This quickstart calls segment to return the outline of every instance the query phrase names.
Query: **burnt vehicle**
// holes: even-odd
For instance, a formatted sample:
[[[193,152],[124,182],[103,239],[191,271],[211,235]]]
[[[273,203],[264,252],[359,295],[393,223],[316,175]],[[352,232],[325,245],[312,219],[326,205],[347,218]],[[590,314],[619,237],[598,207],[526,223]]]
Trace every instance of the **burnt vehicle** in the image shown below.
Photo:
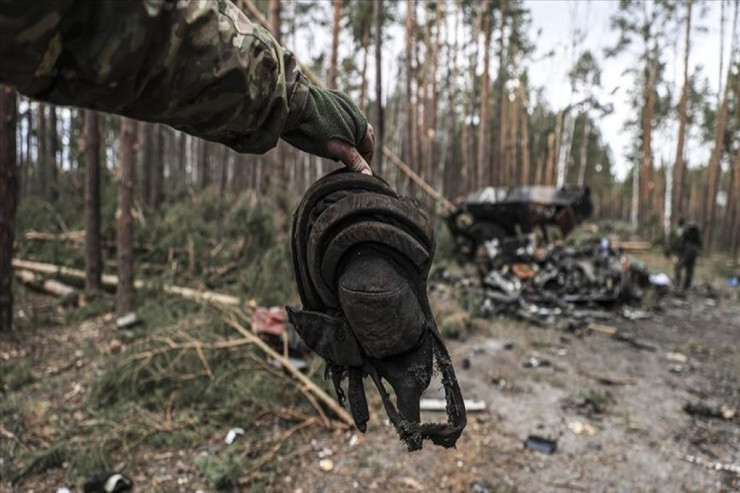
[[[594,212],[589,187],[569,186],[559,188],[548,186],[529,186],[527,187],[505,188],[488,187],[472,193],[458,201],[458,208],[447,217],[447,222],[454,238],[459,253],[471,257],[475,254],[476,250],[486,242],[495,239],[502,241],[506,238],[515,237],[530,233],[537,229],[541,231],[545,241],[549,241],[547,227],[557,226],[564,237]]]

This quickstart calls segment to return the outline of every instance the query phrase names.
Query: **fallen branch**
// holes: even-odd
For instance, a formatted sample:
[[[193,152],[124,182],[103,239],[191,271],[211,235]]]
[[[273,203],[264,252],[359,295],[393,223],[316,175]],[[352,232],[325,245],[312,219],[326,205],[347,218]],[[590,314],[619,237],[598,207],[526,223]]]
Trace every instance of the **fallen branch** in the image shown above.
[[[354,421],[347,411],[339,405],[337,401],[328,395],[324,390],[319,387],[310,379],[302,373],[283,356],[275,351],[261,339],[241,325],[233,314],[231,312],[223,318],[227,324],[236,330],[243,336],[245,340],[249,340],[261,349],[264,353],[278,361],[281,365],[285,369],[321,402],[325,405],[343,422],[348,426],[353,427]]]

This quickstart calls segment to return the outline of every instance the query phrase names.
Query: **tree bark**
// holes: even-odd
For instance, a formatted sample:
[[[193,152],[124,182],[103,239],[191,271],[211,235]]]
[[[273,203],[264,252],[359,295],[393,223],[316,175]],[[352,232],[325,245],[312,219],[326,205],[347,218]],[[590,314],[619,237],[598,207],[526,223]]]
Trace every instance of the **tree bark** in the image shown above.
[[[341,12],[342,0],[333,0],[333,16],[332,39],[330,62],[329,73],[328,72],[327,83],[328,87],[334,89],[337,87],[336,82],[337,77],[338,57],[339,34],[340,28]]]
[[[382,102],[382,14],[383,4],[382,0],[374,0],[375,45],[375,55],[376,77],[375,83],[376,89],[376,113],[377,117],[376,136],[376,152],[375,150],[377,172],[382,175],[383,171],[383,149],[385,138],[385,125],[384,110]]]
[[[137,125],[138,136],[137,141],[138,149],[137,154],[139,165],[139,183],[141,200],[147,205],[151,204],[150,200],[151,196],[150,191],[152,187],[152,134],[151,130],[152,124],[142,122]]]
[[[85,200],[84,204],[85,226],[85,249],[86,271],[85,289],[88,296],[93,295],[99,291],[101,286],[100,282],[102,270],[101,235],[101,208],[100,185],[100,137],[98,115],[95,111],[85,110]]]
[[[490,101],[489,89],[490,81],[489,77],[490,57],[490,48],[492,32],[492,26],[490,8],[490,0],[485,0],[480,6],[483,10],[483,18],[482,25],[484,37],[484,45],[483,72],[481,78],[481,107],[479,127],[479,132],[478,153],[476,167],[476,180],[480,187],[484,182],[484,163],[488,163],[490,151],[489,137]],[[494,184],[492,179],[494,175],[492,169],[487,184],[491,185]]]
[[[587,165],[588,135],[588,129],[589,125],[588,114],[584,112],[583,117],[582,132],[581,137],[579,162],[580,160],[578,179],[577,184],[580,186],[584,186]]]
[[[369,54],[369,45],[370,29],[368,25],[364,26],[362,31],[361,46],[363,54],[361,74],[360,99],[360,108],[363,113],[367,113],[367,97],[368,99],[367,90],[367,70]]]
[[[149,191],[149,204],[156,209],[160,209],[164,194],[164,163],[165,159],[164,148],[164,138],[163,129],[160,124],[156,124],[150,127],[151,141],[151,147],[150,149],[152,157],[150,165],[151,167],[151,187]]]
[[[507,0],[501,0],[500,7],[501,16],[499,48],[499,67],[497,81],[497,90],[498,128],[494,130],[494,155],[491,161],[490,175],[491,173],[491,182],[497,185],[505,185],[505,166],[504,168],[506,149],[507,145],[506,140],[506,111],[505,94],[506,90],[505,83],[506,72],[505,49],[505,33],[507,14]]]
[[[120,153],[119,161],[120,173],[118,188],[117,233],[117,260],[118,272],[116,304],[118,314],[124,314],[134,310],[134,269],[133,246],[133,219],[132,215],[135,175],[137,123],[134,119],[122,118]]]
[[[17,100],[15,90],[8,86],[0,85],[0,205],[0,265],[0,332],[7,332],[11,330],[13,317],[12,264],[16,207],[17,209],[19,187],[18,178],[16,134],[17,128]]]
[[[657,55],[657,42],[654,42],[654,50],[649,54],[645,72],[646,83],[645,92],[645,102],[642,125],[643,129],[642,156],[639,177],[639,201],[637,215],[642,227],[653,226],[654,212],[651,207],[653,194],[655,185],[653,175],[652,133],[655,105],[655,87]]]
[[[688,0],[687,7],[686,28],[685,33],[684,68],[684,81],[678,109],[679,113],[679,126],[675,161],[673,169],[673,176],[671,209],[671,224],[675,225],[678,219],[683,213],[682,206],[683,206],[685,162],[684,161],[684,148],[687,114],[688,96],[690,80],[689,79],[689,65],[690,43],[691,21],[693,0]]]
[[[200,190],[204,190],[209,184],[210,169],[209,156],[211,150],[208,142],[204,140],[199,140],[198,143],[198,185]]]
[[[48,154],[49,162],[48,162],[50,174],[49,199],[53,203],[58,199],[58,185],[58,135],[56,106],[49,106],[48,125]]]
[[[523,186],[530,185],[530,160],[529,137],[528,100],[526,90],[520,82],[519,89],[521,104],[521,129],[522,139],[521,144],[522,162],[521,185]]]
[[[413,101],[414,97],[413,90],[413,80],[414,76],[413,63],[413,48],[414,26],[414,5],[413,0],[407,0],[406,5],[407,12],[406,13],[406,82],[407,112],[407,129],[408,139],[407,146],[408,152],[407,161],[411,169],[415,169],[417,164],[414,141],[415,137],[416,118]],[[412,184],[410,183],[409,193],[411,193]]]
[[[38,189],[40,194],[44,199],[48,198],[48,161],[46,120],[45,111],[46,105],[43,103],[38,103],[37,108],[37,159]]]
[[[721,105],[718,111],[718,120],[715,129],[714,145],[708,167],[708,175],[705,211],[704,216],[704,230],[705,240],[704,244],[707,249],[711,249],[714,232],[714,225],[716,213],[716,204],[721,172],[720,166],[724,143],[725,130],[727,121],[732,78],[732,64],[728,64],[725,85]],[[736,31],[739,2],[736,0],[733,18],[733,27],[732,31],[730,53],[735,53]]]

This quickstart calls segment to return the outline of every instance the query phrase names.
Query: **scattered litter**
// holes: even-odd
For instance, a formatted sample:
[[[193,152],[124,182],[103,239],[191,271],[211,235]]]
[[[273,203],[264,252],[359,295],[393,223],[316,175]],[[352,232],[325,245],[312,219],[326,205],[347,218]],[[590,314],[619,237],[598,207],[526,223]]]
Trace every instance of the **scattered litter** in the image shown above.
[[[446,411],[447,403],[444,399],[420,399],[420,410],[425,411]],[[465,399],[464,404],[467,412],[480,412],[486,410],[487,407],[485,402],[478,400],[471,400]]]
[[[349,442],[349,446],[352,447],[356,446],[359,442],[359,439],[357,435],[355,434],[353,434],[350,439]]]
[[[727,285],[732,288],[737,288],[740,283],[739,277],[735,276],[731,276],[733,277],[728,277],[727,281]]]
[[[684,364],[688,362],[688,357],[685,355],[681,353],[672,352],[668,352],[667,354],[666,352],[666,359],[673,362]]]
[[[251,325],[253,330],[258,334],[262,333],[277,336],[281,336],[285,331],[287,320],[287,313],[283,307],[254,307]]]
[[[578,435],[582,435],[593,436],[596,434],[596,429],[592,425],[578,421],[572,421],[567,423],[567,427],[574,433]]]
[[[142,324],[142,321],[135,312],[130,312],[116,319],[116,325],[117,329],[121,330],[126,329],[130,329],[139,325]]]
[[[84,493],[120,493],[133,490],[133,483],[131,479],[119,472],[105,472],[92,477],[84,484],[83,489]]]
[[[542,359],[536,356],[532,356],[523,362],[523,366],[526,368],[530,368],[547,367],[551,366],[550,360]]]
[[[410,477],[405,477],[401,479],[401,483],[408,488],[412,490],[419,491],[423,491],[424,489],[423,485],[418,481],[417,480]]]
[[[228,432],[224,440],[227,445],[231,445],[235,440],[238,436],[243,435],[245,432],[244,428],[236,427],[235,428],[231,428]]]
[[[308,363],[304,360],[299,358],[289,357],[287,359],[288,363],[296,369],[300,371],[304,371],[308,369]],[[270,363],[273,367],[278,368],[282,368],[283,364],[277,359],[272,359]]]
[[[333,451],[329,448],[325,447],[318,453],[319,458],[324,458],[328,457],[333,456]]]
[[[491,383],[499,389],[504,389],[507,385],[507,380],[501,377],[495,377],[491,379]]]
[[[319,462],[319,466],[321,470],[325,472],[329,472],[333,470],[334,466],[334,462],[330,459],[326,458],[325,459],[321,459]]]
[[[725,463],[710,461],[701,457],[685,454],[679,454],[679,458],[687,462],[699,465],[711,470],[730,472],[736,474],[740,475],[740,464],[729,463]]]
[[[56,493],[71,493],[71,491],[69,488],[65,487],[61,487],[56,490]]]
[[[524,443],[524,448],[540,452],[546,454],[554,454],[557,450],[557,441],[545,438],[535,435],[529,435],[527,439]]]
[[[680,364],[676,363],[670,365],[669,370],[672,373],[679,374],[683,372],[684,368],[684,366]]]
[[[484,483],[479,481],[476,481],[470,484],[473,493],[491,493],[491,489],[488,485]]]
[[[462,360],[462,365],[461,365],[464,370],[470,369],[471,367],[471,362],[470,358],[467,358],[467,357]]]
[[[712,418],[718,418],[727,420],[731,420],[735,417],[737,412],[737,410],[726,405],[722,405],[719,407],[714,407],[702,402],[697,402],[695,403],[686,403],[683,408],[685,412],[691,415]]]
[[[664,273],[655,273],[648,276],[649,281],[653,286],[660,287],[665,287],[667,288],[671,286],[671,281],[668,275]]]

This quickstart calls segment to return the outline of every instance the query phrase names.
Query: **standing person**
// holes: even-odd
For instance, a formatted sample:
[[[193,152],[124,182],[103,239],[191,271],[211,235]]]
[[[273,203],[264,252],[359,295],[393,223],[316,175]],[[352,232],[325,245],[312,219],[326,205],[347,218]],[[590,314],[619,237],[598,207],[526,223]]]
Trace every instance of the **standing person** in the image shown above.
[[[693,223],[687,223],[685,219],[681,218],[678,222],[678,229],[676,233],[672,247],[672,253],[676,254],[678,258],[674,266],[675,282],[677,288],[683,291],[688,290],[692,284],[696,260],[702,247],[701,232],[698,226]]]

